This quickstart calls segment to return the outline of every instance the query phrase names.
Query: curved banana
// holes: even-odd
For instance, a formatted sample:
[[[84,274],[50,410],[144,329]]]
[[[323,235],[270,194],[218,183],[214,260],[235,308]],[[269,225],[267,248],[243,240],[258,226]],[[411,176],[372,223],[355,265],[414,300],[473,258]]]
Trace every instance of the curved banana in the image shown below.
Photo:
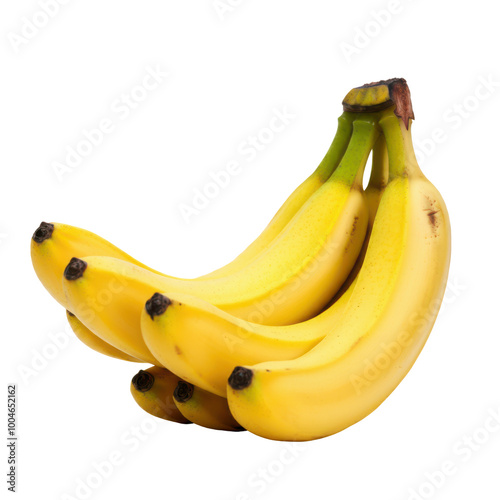
[[[229,379],[227,394],[231,412],[240,424],[255,434],[277,440],[311,440],[334,434],[359,421],[379,406],[399,384],[414,363],[425,343],[435,320],[444,294],[450,259],[450,225],[445,203],[436,188],[424,177],[417,164],[412,144],[410,130],[405,127],[405,120],[395,117],[393,106],[384,112],[380,122],[388,147],[390,170],[389,183],[383,193],[365,258],[342,322],[329,332],[324,340],[303,356],[291,361],[268,362],[249,367],[236,367]],[[408,118],[408,110],[403,110],[399,115]]]
[[[180,379],[166,369],[154,366],[144,370],[140,370],[132,379],[130,388],[132,395],[139,406],[148,413],[156,417],[179,423],[192,423],[185,418],[177,408],[173,400],[173,393]]]
[[[230,412],[226,399],[213,394],[183,381],[179,382],[173,393],[175,403],[178,409],[185,418],[194,423],[200,426],[216,430],[235,431],[241,431],[245,430],[236,422]]]
[[[322,340],[327,329],[340,320],[351,292],[351,288],[327,310],[316,317],[305,322],[286,326],[270,326],[253,323],[237,318],[212,305],[208,302],[193,296],[182,294],[154,295],[147,304],[156,303],[155,309],[163,312],[157,316],[151,307],[143,308],[141,320],[141,327],[143,338],[152,355],[164,366],[191,384],[224,398],[226,397],[227,380],[236,364],[253,364],[265,361],[294,359],[304,354]]]
[[[73,331],[79,340],[95,351],[110,357],[122,360],[134,362],[143,362],[143,361],[127,354],[123,352],[104,341],[99,337],[94,334],[84,325],[81,322],[77,317],[70,312],[66,311],[68,321]]]
[[[356,115],[345,111],[338,119],[338,128],[333,141],[323,160],[317,168],[288,198],[261,234],[238,256],[232,261],[221,268],[203,276],[203,279],[227,276],[243,268],[264,251],[281,232],[306,202],[329,178],[338,166],[348,146],[352,133],[352,122]]]
[[[149,302],[150,306],[142,309],[141,328],[144,341],[152,354],[163,365],[187,382],[225,398],[227,381],[234,367],[241,364],[250,365],[266,361],[294,359],[304,354],[322,340],[328,331],[340,321],[354,287],[355,277],[362,261],[361,257],[355,271],[345,292],[322,313],[307,321],[286,326],[270,326],[253,323],[237,318],[199,298],[183,294],[155,295]],[[387,183],[388,175],[387,149],[382,135],[374,147],[371,177],[365,192],[370,209],[370,219],[369,230],[374,219],[381,193]],[[162,314],[155,315],[151,303],[156,302],[161,305],[157,308]]]
[[[87,230],[64,224],[42,222],[33,235],[31,243],[31,252],[32,264],[39,279],[52,296],[63,306],[67,306],[61,282],[64,269],[72,257],[84,257],[92,255],[105,256],[121,259],[153,272],[166,276],[138,261],[103,238]],[[247,265],[270,244],[311,196],[328,179],[338,166],[348,145],[352,132],[352,122],[355,114],[345,112],[338,118],[338,130],[328,151],[319,166],[289,197],[261,234],[252,244],[230,263],[215,271],[198,279],[218,278],[229,275]]]
[[[65,224],[42,222],[33,235],[31,242],[31,258],[34,269],[40,281],[57,302],[66,307],[67,303],[62,286],[62,278],[65,267],[71,258],[76,256],[99,255],[112,257],[129,262],[152,272],[157,272],[146,266],[103,238],[87,230]]]

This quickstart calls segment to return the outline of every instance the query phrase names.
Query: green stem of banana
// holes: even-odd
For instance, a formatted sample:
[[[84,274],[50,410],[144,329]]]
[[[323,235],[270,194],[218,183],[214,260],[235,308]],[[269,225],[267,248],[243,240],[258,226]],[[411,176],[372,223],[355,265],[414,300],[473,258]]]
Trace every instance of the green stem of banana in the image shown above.
[[[411,132],[411,120],[407,129],[402,119],[394,116],[392,108],[383,113],[379,123],[382,129],[387,145],[389,160],[389,181],[396,177],[415,175],[422,175],[421,171],[418,165],[413,147]]]
[[[353,128],[352,123],[356,117],[355,113],[345,112],[338,118],[338,129],[329,149],[314,173],[316,175],[318,175],[321,180],[326,181],[332,174],[338,166],[348,146],[352,133]]]
[[[369,155],[375,143],[380,135],[380,129],[377,122],[377,118],[376,114],[358,114],[353,123],[353,132],[346,152],[339,166],[330,179],[340,180],[349,185],[354,185],[354,187],[362,187],[364,169]]]
[[[384,135],[381,133],[374,146],[372,154],[372,168],[368,185],[375,189],[382,190],[387,184],[389,174],[388,157],[388,153],[387,146]]]

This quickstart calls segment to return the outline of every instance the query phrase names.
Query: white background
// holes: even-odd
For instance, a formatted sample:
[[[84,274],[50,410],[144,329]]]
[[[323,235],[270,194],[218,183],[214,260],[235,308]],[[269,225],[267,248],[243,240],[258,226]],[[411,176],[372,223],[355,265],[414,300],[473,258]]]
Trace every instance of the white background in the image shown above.
[[[451,1],[358,1],[222,0],[230,9],[218,14],[211,0],[171,1],[67,0],[43,27],[31,29],[30,38],[22,38],[31,19],[44,23],[37,0],[20,0],[1,3],[1,190],[0,203],[3,384],[18,383],[19,453],[18,499],[83,498],[76,486],[91,477],[101,485],[92,489],[89,498],[264,499],[289,498],[400,500],[411,498],[468,499],[499,499],[500,432],[481,432],[490,412],[500,413],[498,303],[498,162],[500,82],[498,16],[494,1],[478,0],[464,8]],[[262,439],[247,433],[232,434],[156,421],[141,411],[129,395],[129,383],[139,366],[99,356],[68,334],[61,334],[66,343],[53,355],[51,336],[66,330],[64,311],[38,283],[29,258],[30,237],[41,220],[63,222],[93,230],[153,267],[178,276],[196,276],[225,264],[255,238],[291,191],[318,165],[334,134],[343,96],[354,86],[389,77],[406,77],[411,89],[416,117],[413,131],[422,169],[441,191],[450,211],[453,230],[453,251],[450,282],[441,313],[425,349],[407,378],[378,410],[358,424],[337,435],[299,446],[283,463],[285,444]],[[201,211],[186,222],[179,209],[232,159],[239,162],[242,171]],[[115,126],[79,165],[59,179],[52,167],[107,117]],[[252,161],[238,151],[244,141],[267,126],[275,108],[296,115]],[[116,101],[140,84],[149,67],[170,73],[155,90],[149,90],[134,110],[117,112]],[[96,480],[94,465],[118,451],[123,458],[108,477]],[[455,470],[436,487],[428,479],[446,463],[451,461]],[[36,375],[22,378],[19,369],[30,365],[47,351],[53,358],[37,364]],[[143,428],[140,439],[131,437],[136,425]]]

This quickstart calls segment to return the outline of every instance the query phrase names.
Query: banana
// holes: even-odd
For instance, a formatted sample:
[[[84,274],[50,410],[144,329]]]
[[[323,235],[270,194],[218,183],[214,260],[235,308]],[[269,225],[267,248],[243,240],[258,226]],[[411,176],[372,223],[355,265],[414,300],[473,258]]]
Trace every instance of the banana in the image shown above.
[[[187,382],[225,398],[227,380],[234,366],[242,364],[250,365],[266,361],[294,359],[304,354],[321,341],[329,330],[339,322],[353,290],[357,271],[355,271],[345,292],[322,313],[307,321],[287,326],[270,326],[253,323],[235,317],[199,298],[181,294],[154,295],[148,303],[156,302],[163,305],[157,308],[162,314],[155,315],[153,307],[142,308],[141,329],[144,341],[152,354],[164,366]],[[370,210],[369,231],[374,219],[381,193],[387,183],[388,173],[387,150],[384,137],[380,136],[374,148],[371,176],[365,192]]]
[[[31,258],[34,269],[40,281],[57,302],[67,309],[67,304],[63,289],[61,280],[65,268],[71,258],[76,256],[99,255],[112,257],[126,261],[153,272],[155,270],[146,266],[103,238],[87,230],[64,224],[42,222],[33,235],[31,242]]]
[[[305,353],[321,341],[325,334],[327,326],[339,321],[351,291],[350,289],[326,311],[314,318],[305,322],[286,326],[270,326],[253,323],[237,318],[203,300],[193,296],[180,294],[168,294],[168,296],[156,293],[150,300],[162,305],[158,310],[165,311],[158,315],[148,313],[149,307],[143,309],[141,320],[141,327],[143,338],[152,355],[164,366],[188,382],[225,399],[227,379],[236,364],[254,364],[264,361],[293,359]]]
[[[216,430],[235,431],[241,431],[245,430],[235,421],[229,410],[227,400],[183,381],[180,381],[174,391],[174,401],[178,409],[186,419],[200,426]]]
[[[122,360],[134,362],[143,362],[143,361],[127,354],[112,346],[94,334],[84,325],[79,321],[77,317],[70,312],[66,311],[68,321],[73,331],[79,340],[95,351],[110,357]]]
[[[143,264],[103,238],[87,230],[64,224],[42,222],[33,235],[31,243],[31,252],[32,264],[39,279],[52,296],[62,305],[68,308],[62,287],[61,280],[64,269],[72,257],[82,257],[94,255],[114,257],[126,261],[153,272],[167,276]],[[318,190],[337,168],[347,148],[352,132],[352,122],[355,114],[346,112],[338,118],[338,130],[328,151],[318,167],[288,198],[269,224],[253,243],[229,264],[198,279],[210,279],[224,277],[246,266],[273,241],[314,192]]]
[[[427,339],[436,318],[445,291],[450,259],[450,222],[445,203],[437,190],[425,177],[419,168],[414,153],[410,132],[411,104],[408,93],[399,104],[404,106],[409,101],[409,108],[402,110],[393,105],[382,112],[380,122],[388,148],[390,171],[389,182],[383,193],[376,216],[365,259],[341,322],[329,331],[324,339],[303,356],[291,361],[266,362],[252,366],[237,366],[228,380],[227,393],[230,410],[239,423],[253,433],[270,439],[299,441],[316,439],[336,433],[357,422],[375,410],[399,384],[416,360]]]
[[[177,408],[173,400],[173,393],[180,379],[166,369],[154,366],[145,370],[141,370],[133,377],[130,388],[132,395],[139,406],[148,413],[156,417],[179,423],[192,423],[185,418]]]
[[[356,115],[345,111],[338,119],[338,128],[333,141],[323,160],[317,168],[289,197],[257,239],[238,256],[232,261],[221,268],[202,277],[203,279],[224,277],[243,268],[264,251],[281,232],[312,195],[326,182],[341,162],[352,134],[352,122]]]

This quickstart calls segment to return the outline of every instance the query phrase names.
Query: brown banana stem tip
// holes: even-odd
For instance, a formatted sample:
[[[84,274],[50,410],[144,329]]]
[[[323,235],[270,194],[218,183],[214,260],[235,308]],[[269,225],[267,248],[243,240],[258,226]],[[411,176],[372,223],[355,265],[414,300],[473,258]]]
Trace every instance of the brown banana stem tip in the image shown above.
[[[154,317],[163,314],[171,303],[171,301],[166,296],[159,293],[155,293],[146,303],[145,308],[147,312],[153,321]]]
[[[401,78],[393,78],[391,79],[369,83],[351,90],[347,95],[342,104],[345,111],[352,112],[373,112],[382,110],[394,105],[395,107],[394,112],[396,116],[402,119],[407,129],[408,129],[410,119],[415,120],[409,87],[405,79]]]
[[[41,221],[40,225],[34,233],[32,237],[33,241],[34,241],[39,244],[48,239],[51,237],[54,230],[54,225],[50,223],[42,222]]]
[[[134,388],[138,391],[143,393],[149,391],[153,387],[155,379],[154,375],[144,370],[140,370],[132,379],[132,384]]]
[[[177,402],[182,403],[187,402],[192,397],[194,389],[193,385],[183,381],[179,381],[175,389],[173,394],[174,398]]]
[[[64,277],[68,280],[72,281],[82,277],[84,272],[87,267],[87,263],[84,261],[75,257],[73,257],[70,262],[65,269],[64,273]]]
[[[240,366],[235,367],[228,380],[229,385],[236,390],[240,390],[244,389],[250,385],[252,381],[253,373],[250,369]]]

